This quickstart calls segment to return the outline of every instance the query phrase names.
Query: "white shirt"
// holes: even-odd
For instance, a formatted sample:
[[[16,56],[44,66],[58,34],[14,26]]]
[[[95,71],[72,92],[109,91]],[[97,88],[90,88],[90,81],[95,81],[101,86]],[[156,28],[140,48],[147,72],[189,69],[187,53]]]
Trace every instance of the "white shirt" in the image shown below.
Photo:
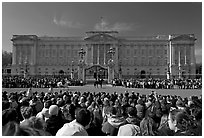
[[[88,134],[84,127],[75,120],[72,121],[72,122],[64,124],[64,125],[61,129],[60,128],[56,134],[56,136],[88,136]]]

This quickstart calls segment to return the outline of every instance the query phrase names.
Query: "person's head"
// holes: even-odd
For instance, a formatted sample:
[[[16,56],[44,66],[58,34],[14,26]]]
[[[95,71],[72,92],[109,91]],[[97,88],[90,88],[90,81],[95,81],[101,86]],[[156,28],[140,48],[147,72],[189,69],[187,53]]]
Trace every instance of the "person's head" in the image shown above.
[[[150,117],[147,117],[143,118],[143,119],[140,123],[141,132],[142,136],[155,136],[156,135],[155,132],[157,128],[156,129],[156,124],[154,120]]]
[[[51,106],[52,102],[49,100],[48,100],[44,102],[44,108],[50,109],[48,108]]]
[[[51,105],[49,108],[49,115],[52,116],[58,116],[59,109],[57,105]]]
[[[108,108],[108,112],[109,116],[116,116],[117,114],[117,109],[114,107],[112,106]]]
[[[117,99],[116,99],[114,104],[115,104],[116,107],[120,106],[121,104],[119,100]]]
[[[43,108],[41,112],[44,117],[45,118],[49,118],[49,109],[47,108]]]
[[[10,106],[10,102],[8,101],[2,101],[2,111],[9,108]]]
[[[13,109],[5,109],[7,110],[3,110],[2,113],[2,126],[6,125],[8,122],[12,121],[16,122],[17,120],[17,112]]]
[[[122,101],[122,105],[124,105],[128,104],[128,97],[123,97]]]
[[[33,111],[32,107],[28,106],[22,106],[21,108],[21,112],[22,116],[24,119],[28,119],[33,115]]]
[[[130,117],[136,116],[136,109],[133,107],[128,107],[127,112],[128,116],[132,116]]]
[[[75,117],[75,108],[73,104],[68,104],[64,106],[63,109],[63,114],[66,120],[71,120],[72,121]]]
[[[191,128],[192,124],[192,123],[189,115],[185,112],[181,110],[177,109],[173,110],[172,112],[171,109],[168,117],[168,121],[169,127],[170,129],[175,131],[179,130],[184,131],[188,130],[190,126]]]
[[[80,109],[76,109],[75,115],[76,117],[76,121],[81,124],[81,125],[85,127],[86,126],[89,124],[91,118],[90,113],[87,109],[83,108],[78,108]]]
[[[108,98],[106,98],[108,97],[104,98],[103,105],[105,106],[109,106],[110,102]]]

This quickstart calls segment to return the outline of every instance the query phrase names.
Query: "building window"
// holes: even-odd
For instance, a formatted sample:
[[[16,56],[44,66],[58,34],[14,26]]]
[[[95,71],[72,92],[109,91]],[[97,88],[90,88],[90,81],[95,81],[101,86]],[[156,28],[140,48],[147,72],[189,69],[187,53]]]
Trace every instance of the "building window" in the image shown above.
[[[167,50],[165,50],[164,52],[165,56],[167,54]]]
[[[134,61],[134,65],[137,65],[137,58],[135,56]]]
[[[127,56],[130,56],[130,51],[131,50],[127,49]]]
[[[55,57],[56,55],[56,50],[54,48],[52,51],[52,56]]]
[[[134,55],[138,54],[137,53],[137,49],[134,49]]]
[[[142,49],[142,55],[144,55],[144,51],[146,50]]]
[[[151,57],[152,53],[152,49],[149,50],[149,54]]]

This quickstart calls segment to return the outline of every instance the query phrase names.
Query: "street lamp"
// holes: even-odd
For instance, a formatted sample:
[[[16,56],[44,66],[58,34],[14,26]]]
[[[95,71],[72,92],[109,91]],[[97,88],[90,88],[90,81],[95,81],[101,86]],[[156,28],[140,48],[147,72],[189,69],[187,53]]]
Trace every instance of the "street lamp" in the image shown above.
[[[115,53],[115,48],[114,50],[111,46],[109,50],[107,53],[110,54],[110,58],[108,62],[108,83],[110,83],[114,78],[114,66],[113,57]]]
[[[111,61],[113,61],[113,57],[115,53],[115,51],[111,46],[108,52],[109,55],[110,53],[111,57],[111,59],[110,57]]]
[[[85,78],[84,79],[85,75],[84,66],[85,66],[84,57],[86,53],[86,50],[85,52],[83,48],[82,47],[78,53],[80,58],[78,66],[79,67],[78,70],[78,79],[83,80],[84,82]]]
[[[25,65],[24,78],[28,77],[27,76],[28,70],[28,65],[27,58],[26,58],[24,63]]]
[[[78,51],[81,61],[83,61],[83,59],[86,53],[83,49],[82,47],[79,52]]]

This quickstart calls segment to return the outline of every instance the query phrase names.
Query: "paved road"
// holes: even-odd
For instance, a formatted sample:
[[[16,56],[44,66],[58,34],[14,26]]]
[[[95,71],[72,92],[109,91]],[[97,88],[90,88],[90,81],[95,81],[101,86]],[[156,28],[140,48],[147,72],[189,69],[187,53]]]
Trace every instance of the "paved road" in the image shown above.
[[[96,88],[92,85],[87,85],[85,86],[70,86],[69,89],[61,88],[54,88],[54,91],[60,92],[58,91],[63,90],[79,91],[83,92],[85,91],[94,92],[107,92],[111,93],[115,92],[120,93],[124,93],[125,91],[129,91],[130,93],[134,91],[136,93],[144,94],[148,94],[152,91],[156,91],[158,94],[165,95],[179,95],[184,98],[184,97],[188,97],[192,95],[195,95],[200,96],[202,94],[202,90],[200,89],[189,89],[185,90],[181,89],[142,89],[130,88],[126,88],[118,86],[117,87],[113,87],[109,85],[106,85],[101,88]],[[13,92],[27,91],[27,88],[2,88],[2,91]],[[33,88],[33,91],[42,92],[47,92],[48,90],[48,88]]]

